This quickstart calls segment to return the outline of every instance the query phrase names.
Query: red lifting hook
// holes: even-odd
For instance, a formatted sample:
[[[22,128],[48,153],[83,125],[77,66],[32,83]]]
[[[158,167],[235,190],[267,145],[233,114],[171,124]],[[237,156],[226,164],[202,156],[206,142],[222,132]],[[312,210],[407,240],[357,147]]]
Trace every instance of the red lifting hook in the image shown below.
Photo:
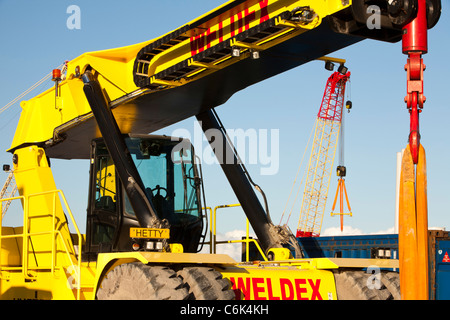
[[[404,33],[402,39],[402,49],[404,54],[408,54],[408,61],[405,67],[407,74],[407,96],[404,98],[410,113],[410,128],[409,141],[411,154],[415,165],[418,161],[420,141],[419,120],[419,114],[422,110],[426,98],[423,94],[423,73],[425,66],[421,55],[427,53],[427,25],[426,0],[418,0],[418,9],[416,18],[404,27]]]

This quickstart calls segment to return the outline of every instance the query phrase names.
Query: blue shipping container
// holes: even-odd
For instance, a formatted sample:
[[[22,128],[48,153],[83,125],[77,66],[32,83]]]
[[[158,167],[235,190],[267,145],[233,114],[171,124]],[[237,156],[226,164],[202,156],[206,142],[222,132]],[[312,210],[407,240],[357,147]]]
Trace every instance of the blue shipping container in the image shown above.
[[[298,238],[298,241],[303,252],[306,258],[317,258],[321,257],[340,258],[375,258],[398,259],[398,234],[381,234],[379,235],[367,235],[345,236],[313,237]]]
[[[436,300],[450,300],[450,241],[440,241],[437,243],[436,258]]]

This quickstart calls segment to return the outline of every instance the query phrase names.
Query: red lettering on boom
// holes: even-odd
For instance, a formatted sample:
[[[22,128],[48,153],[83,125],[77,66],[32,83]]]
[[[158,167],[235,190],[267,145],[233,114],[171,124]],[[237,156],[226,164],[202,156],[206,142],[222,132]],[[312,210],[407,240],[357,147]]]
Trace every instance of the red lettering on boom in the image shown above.
[[[190,38],[191,54],[192,56],[204,50],[205,40],[205,35],[203,34],[199,34],[201,35],[195,36]]]
[[[211,42],[212,42],[217,39],[217,36],[216,31],[211,32],[211,28],[208,28],[207,33],[207,48],[209,49],[211,46]]]
[[[245,30],[248,30],[249,28],[250,23],[255,20],[256,16],[255,11],[249,12],[249,8],[245,9],[244,17],[245,26]]]
[[[262,0],[259,2],[260,10],[261,10],[260,23],[262,23],[268,20],[269,19],[268,6],[268,1],[270,0]]]
[[[237,14],[238,20],[238,33],[241,33],[243,31],[243,27],[244,21],[243,22],[242,12],[240,12]]]
[[[223,23],[221,20],[219,23],[219,32],[218,30],[219,36],[219,42],[222,42],[223,40]]]
[[[209,27],[207,31],[195,36],[191,37],[190,40],[191,54],[192,56],[198,53],[202,52],[206,49],[211,47],[211,43],[218,38],[221,43],[224,39],[224,30],[223,21],[220,21],[218,25],[218,31],[213,31]],[[251,22],[257,20],[255,11],[249,11],[249,8],[245,8],[244,11],[239,12],[230,16],[230,36],[233,37],[239,33],[243,32],[245,30],[249,30]],[[259,2],[260,12],[260,23],[267,21],[269,19],[268,4],[269,0],[262,0]]]
[[[199,35],[190,38],[191,54],[192,56],[198,53],[202,52],[207,48],[209,49],[211,46],[211,42],[212,42],[217,39],[217,31],[212,31],[211,28],[208,28],[207,31]],[[222,33],[223,35],[223,30]],[[220,31],[219,34],[220,36]]]

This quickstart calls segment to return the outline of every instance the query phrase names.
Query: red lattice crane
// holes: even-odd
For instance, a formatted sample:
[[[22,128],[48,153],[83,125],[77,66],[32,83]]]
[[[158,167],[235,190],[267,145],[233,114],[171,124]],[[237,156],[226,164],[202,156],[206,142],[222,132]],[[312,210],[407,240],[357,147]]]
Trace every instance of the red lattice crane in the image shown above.
[[[346,84],[350,77],[350,72],[340,69],[341,72],[334,72],[328,79],[322,101],[316,121],[314,139],[310,156],[301,209],[299,223],[297,229],[297,237],[302,237],[319,236],[322,224],[323,214],[325,209],[330,180],[339,134],[341,128]]]

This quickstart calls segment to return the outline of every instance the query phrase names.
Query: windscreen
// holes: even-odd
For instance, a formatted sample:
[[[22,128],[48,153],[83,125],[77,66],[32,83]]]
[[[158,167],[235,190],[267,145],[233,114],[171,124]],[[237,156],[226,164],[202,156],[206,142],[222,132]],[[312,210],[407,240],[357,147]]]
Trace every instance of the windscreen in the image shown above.
[[[126,139],[127,146],[145,187],[145,191],[152,202],[159,217],[163,219],[168,219],[171,224],[180,222],[180,220],[191,220],[200,216],[200,205],[198,188],[199,180],[192,159],[193,154],[190,146],[184,147],[177,142],[169,140],[162,140],[134,138]],[[125,204],[127,214],[134,214],[129,202]]]

